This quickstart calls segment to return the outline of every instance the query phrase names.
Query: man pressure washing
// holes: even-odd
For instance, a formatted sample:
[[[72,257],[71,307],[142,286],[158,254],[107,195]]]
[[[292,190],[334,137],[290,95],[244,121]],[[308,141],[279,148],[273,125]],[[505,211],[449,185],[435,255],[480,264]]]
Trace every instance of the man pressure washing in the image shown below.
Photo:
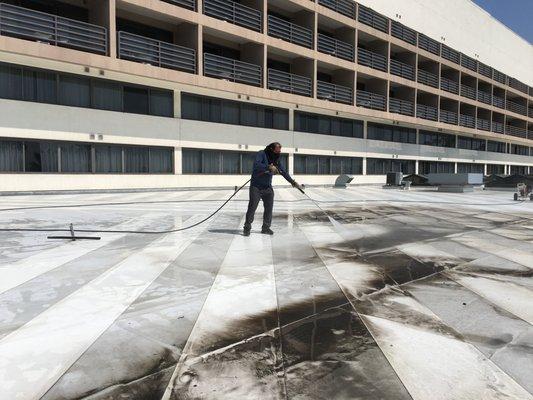
[[[261,233],[266,234],[273,235],[274,232],[270,229],[272,218],[272,213],[274,201],[274,192],[272,186],[272,177],[280,173],[293,187],[302,188],[286,171],[279,161],[282,147],[280,143],[275,142],[268,145],[265,149],[258,152],[254,161],[250,187],[248,208],[244,228],[244,236],[249,236],[254,218],[254,215],[260,200],[263,201],[264,210],[263,223]]]

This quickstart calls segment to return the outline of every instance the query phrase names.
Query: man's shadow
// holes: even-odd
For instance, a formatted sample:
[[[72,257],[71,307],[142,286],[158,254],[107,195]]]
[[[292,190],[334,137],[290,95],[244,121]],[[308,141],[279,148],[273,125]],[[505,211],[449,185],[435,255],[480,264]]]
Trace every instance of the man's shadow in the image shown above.
[[[225,234],[238,235],[243,236],[243,232],[242,229],[209,229],[208,231],[212,233],[218,233]]]

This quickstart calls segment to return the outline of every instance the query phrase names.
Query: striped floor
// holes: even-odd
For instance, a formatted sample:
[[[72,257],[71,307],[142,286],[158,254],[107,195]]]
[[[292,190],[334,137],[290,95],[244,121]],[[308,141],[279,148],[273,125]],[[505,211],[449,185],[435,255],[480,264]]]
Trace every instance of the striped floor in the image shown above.
[[[338,223],[332,224],[318,208],[293,189],[277,189],[272,237],[259,234],[261,211],[250,237],[240,235],[248,193],[242,193],[210,221],[187,231],[160,234],[136,233],[100,233],[101,241],[51,241],[41,232],[0,232],[0,400],[141,399],[359,399],[468,400],[533,399],[533,202],[512,202],[512,192],[478,192],[467,194],[386,190],[375,187],[356,187],[345,190],[309,187],[308,192]],[[78,228],[138,231],[168,230],[190,225],[208,216],[232,192],[214,191],[16,196],[0,197],[0,228]]]

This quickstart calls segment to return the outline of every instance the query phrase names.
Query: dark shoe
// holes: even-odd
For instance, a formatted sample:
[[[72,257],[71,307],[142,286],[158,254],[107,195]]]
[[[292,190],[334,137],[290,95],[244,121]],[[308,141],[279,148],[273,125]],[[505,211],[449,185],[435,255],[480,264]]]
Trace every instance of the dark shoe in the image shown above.
[[[261,233],[264,234],[272,235],[275,233],[269,228],[262,228],[262,229]]]
[[[243,232],[243,236],[247,236],[246,237],[250,236],[250,229],[244,229]]]

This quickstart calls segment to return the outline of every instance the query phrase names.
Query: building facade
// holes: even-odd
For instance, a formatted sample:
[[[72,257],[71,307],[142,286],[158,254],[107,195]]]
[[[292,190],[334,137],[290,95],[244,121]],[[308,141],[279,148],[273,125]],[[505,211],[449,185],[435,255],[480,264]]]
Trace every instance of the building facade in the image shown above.
[[[72,0],[0,0],[0,191],[20,191],[233,186],[245,182],[255,152],[274,140],[283,143],[289,172],[306,184],[331,184],[341,172],[355,175],[354,183],[382,183],[387,171],[422,174],[432,172],[533,173],[533,47],[467,0],[437,1],[428,6],[416,1],[342,0]]]

